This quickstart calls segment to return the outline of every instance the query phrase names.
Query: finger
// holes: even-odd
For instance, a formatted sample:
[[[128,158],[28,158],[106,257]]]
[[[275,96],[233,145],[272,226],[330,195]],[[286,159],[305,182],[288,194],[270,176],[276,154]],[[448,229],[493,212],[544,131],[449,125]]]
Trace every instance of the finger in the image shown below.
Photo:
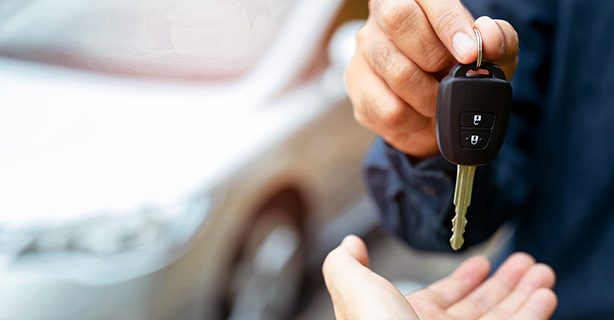
[[[367,248],[364,242],[358,237],[354,235],[347,235],[343,240],[339,247],[339,250],[347,254],[353,258],[361,264],[367,268],[369,264],[369,258]]]
[[[508,22],[501,20],[493,20],[488,17],[480,17],[475,22],[475,27],[480,30],[483,41],[483,59],[489,61],[497,63],[504,71],[508,80],[510,80],[516,67],[516,61],[518,50],[518,36],[514,28]]]
[[[418,319],[410,305],[393,285],[382,277],[374,273],[366,267],[368,260],[367,250],[364,242],[355,236],[347,236],[343,242],[326,257],[323,267],[324,280],[332,300],[336,319],[375,319],[381,316],[391,319]]]
[[[477,319],[495,306],[507,296],[531,266],[535,265],[535,260],[529,255],[525,253],[515,253],[508,258],[493,275],[493,276],[483,283],[476,289],[459,302],[453,305],[447,310],[450,315],[454,316],[458,319]]]
[[[427,158],[439,152],[437,144],[434,118],[428,118],[421,115],[404,102],[390,90],[388,86],[376,75],[365,61],[361,54],[355,55],[346,71],[346,80],[349,96],[353,106],[354,116],[357,121],[368,129],[381,135],[394,147],[409,155],[419,158]],[[397,111],[408,113],[404,115],[396,115],[379,110],[390,104],[399,104]]]
[[[474,24],[474,28],[478,29],[482,38],[482,42],[483,58],[485,60],[495,61],[499,59],[503,53],[504,41],[503,34],[498,25],[495,21],[490,18],[486,16],[482,16],[477,19]]]
[[[459,62],[466,63],[470,63],[476,61],[477,57],[477,44],[473,27],[473,20],[459,0],[416,0],[422,9],[438,37],[446,48],[450,51]]]
[[[373,1],[370,10],[375,20],[381,27],[385,33],[399,49],[425,71],[430,72],[435,72],[441,69],[450,62],[451,56],[446,47],[439,39],[434,31],[421,7],[415,1],[399,0],[390,0],[388,1]]]
[[[485,257],[477,256],[469,259],[456,268],[454,272],[449,276],[432,284],[426,288],[416,292],[415,299],[419,299],[433,302],[438,306],[445,309],[462,298],[477,287],[487,276],[490,270],[490,262]]]
[[[366,267],[368,264],[368,255],[365,244],[361,240],[349,236],[344,239],[340,245],[329,253],[325,259],[322,268],[325,284],[333,300],[334,309],[336,318],[341,319],[349,318],[352,313],[351,306],[348,306],[345,300],[352,300],[351,296],[346,298],[347,290],[354,285],[352,280],[347,278],[347,274],[362,274],[370,272]]]
[[[540,288],[531,294],[527,300],[520,309],[510,320],[541,320],[550,319],[555,310],[558,303],[557,297],[551,289],[545,288]]]
[[[436,137],[436,120],[432,117],[426,129],[411,133],[402,133],[385,130],[381,131],[381,134],[387,143],[388,143],[396,149],[401,151],[417,160],[425,159],[439,153],[439,149]]]
[[[376,74],[386,82],[390,89],[419,113],[424,116],[431,118],[435,116],[437,92],[439,83],[432,75],[425,72],[415,63],[409,59],[389,40],[386,37],[382,30],[372,22],[368,22],[366,26],[359,31],[358,40],[360,44],[358,47],[362,49],[362,53]]]
[[[487,320],[508,319],[518,311],[523,304],[528,299],[531,294],[540,288],[553,288],[555,281],[555,275],[553,269],[544,264],[536,264],[530,268],[528,272],[524,275],[512,292],[498,305],[482,317],[481,320]]]
[[[323,264],[322,271],[325,279],[332,279],[336,278],[337,274],[351,267],[355,267],[359,266],[363,267],[367,267],[369,263],[369,259],[366,246],[361,239],[350,234],[349,236],[345,237],[341,244],[327,255]]]
[[[518,48],[519,44],[518,35],[514,28],[506,21],[500,20],[494,20],[502,31],[504,40],[503,54],[496,62],[501,66],[505,73],[508,81],[510,81],[516,69],[516,66],[518,62]]]
[[[391,90],[382,79],[377,76],[361,55],[356,55],[346,70],[346,81],[351,102],[354,108],[354,116],[358,122],[373,131],[378,133],[383,130],[389,130],[408,133],[419,131],[425,128],[429,123],[429,118],[423,116],[411,107]]]

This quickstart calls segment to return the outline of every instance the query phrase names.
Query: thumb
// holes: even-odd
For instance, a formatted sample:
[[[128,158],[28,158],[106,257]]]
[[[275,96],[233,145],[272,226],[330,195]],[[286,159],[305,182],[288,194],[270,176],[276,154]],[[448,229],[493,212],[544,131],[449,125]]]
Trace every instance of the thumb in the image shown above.
[[[459,0],[416,0],[424,12],[438,37],[458,61],[466,64],[476,61],[477,57],[477,45],[475,33],[473,30],[473,19],[470,14]]]
[[[355,259],[361,264],[366,267],[368,267],[369,263],[368,251],[364,242],[358,237],[354,235],[349,235],[344,238],[342,242],[338,248],[339,250]]]
[[[388,281],[367,268],[369,260],[367,250],[363,241],[355,236],[347,236],[341,244],[326,257],[323,267],[324,280],[332,299],[336,319],[418,319],[407,299]]]
[[[365,268],[368,266],[369,262],[368,252],[365,244],[359,237],[352,235],[347,235],[339,246],[328,254],[323,264],[322,270],[325,280],[335,279],[337,275],[345,272],[350,268],[358,267]]]

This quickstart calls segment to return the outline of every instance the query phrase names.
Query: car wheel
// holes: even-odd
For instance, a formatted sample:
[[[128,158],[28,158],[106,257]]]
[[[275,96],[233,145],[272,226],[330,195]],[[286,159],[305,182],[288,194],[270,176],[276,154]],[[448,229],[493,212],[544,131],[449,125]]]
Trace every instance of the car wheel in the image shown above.
[[[289,318],[295,306],[298,296],[303,273],[301,232],[295,217],[289,210],[282,208],[271,208],[264,211],[249,228],[248,234],[238,257],[232,276],[230,287],[228,316],[228,320],[252,320],[263,319],[272,320]]]

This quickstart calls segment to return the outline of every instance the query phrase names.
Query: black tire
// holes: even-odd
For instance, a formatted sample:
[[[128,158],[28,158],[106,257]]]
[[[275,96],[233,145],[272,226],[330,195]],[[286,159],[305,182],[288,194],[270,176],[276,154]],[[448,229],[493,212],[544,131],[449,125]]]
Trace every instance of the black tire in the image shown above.
[[[302,252],[303,248],[301,232],[295,215],[287,209],[275,207],[263,211],[249,228],[248,233],[235,265],[230,284],[228,320],[284,320],[290,317],[294,309],[299,295],[301,282],[303,275],[303,262]]]

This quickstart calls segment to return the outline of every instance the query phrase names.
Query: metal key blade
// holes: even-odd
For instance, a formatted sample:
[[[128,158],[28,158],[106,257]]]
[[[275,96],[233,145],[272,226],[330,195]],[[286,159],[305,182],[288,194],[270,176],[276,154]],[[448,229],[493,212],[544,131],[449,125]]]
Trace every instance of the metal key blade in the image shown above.
[[[454,204],[456,207],[456,214],[452,221],[453,226],[452,230],[453,234],[450,240],[451,245],[454,250],[460,249],[464,242],[463,235],[467,221],[466,216],[467,208],[470,204],[473,186],[474,175],[476,168],[475,166],[468,166],[458,165],[456,184],[454,198]]]

